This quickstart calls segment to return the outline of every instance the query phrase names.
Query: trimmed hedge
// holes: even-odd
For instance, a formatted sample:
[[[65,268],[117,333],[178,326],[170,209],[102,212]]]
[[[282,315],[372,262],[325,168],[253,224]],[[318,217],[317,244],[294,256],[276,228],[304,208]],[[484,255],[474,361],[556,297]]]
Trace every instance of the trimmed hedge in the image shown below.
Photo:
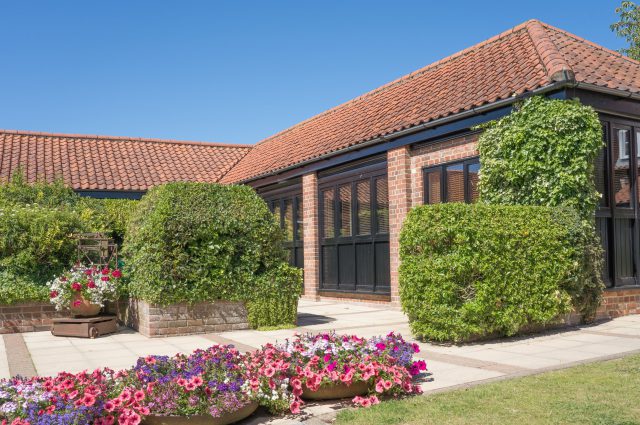
[[[588,290],[581,270],[586,244],[582,222],[578,214],[571,209],[527,206],[508,206],[453,203],[415,207],[407,216],[400,236],[400,293],[403,310],[407,313],[412,330],[416,336],[441,341],[462,341],[484,337],[501,335],[510,336],[529,326],[552,323],[588,298],[585,294]]]
[[[282,244],[283,234],[266,204],[250,187],[200,183],[176,182],[153,188],[142,199],[130,221],[123,251],[127,258],[127,271],[130,277],[130,294],[151,303],[166,305],[174,303],[225,300],[238,300],[247,301],[252,326],[271,326],[294,323],[298,298],[301,292],[301,272],[287,264]],[[281,310],[275,313],[269,306],[278,301]]]

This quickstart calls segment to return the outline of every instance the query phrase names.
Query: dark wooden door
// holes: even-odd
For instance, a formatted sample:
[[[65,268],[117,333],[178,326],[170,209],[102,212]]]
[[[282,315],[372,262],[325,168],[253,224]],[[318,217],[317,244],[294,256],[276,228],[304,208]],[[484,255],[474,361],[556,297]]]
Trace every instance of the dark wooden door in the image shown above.
[[[320,289],[326,291],[388,295],[390,291],[389,244],[389,217],[386,161],[379,159],[361,166],[322,176],[319,181],[320,243],[321,254]]]

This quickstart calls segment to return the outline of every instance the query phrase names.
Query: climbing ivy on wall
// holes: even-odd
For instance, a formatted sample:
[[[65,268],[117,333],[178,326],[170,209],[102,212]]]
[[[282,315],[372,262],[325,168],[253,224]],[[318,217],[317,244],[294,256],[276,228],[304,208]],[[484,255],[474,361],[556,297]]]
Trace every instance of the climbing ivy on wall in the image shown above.
[[[479,148],[481,164],[480,189],[482,201],[493,204],[512,204],[574,207],[584,219],[592,220],[600,195],[595,188],[594,177],[595,160],[603,146],[601,125],[596,112],[590,107],[573,100],[551,100],[541,97],[534,97],[525,101],[510,115],[482,126],[484,130],[479,139]]]
[[[575,291],[574,306],[588,318],[594,316],[602,291],[602,248],[594,226],[594,215],[600,196],[595,187],[595,161],[603,146],[601,125],[597,114],[591,107],[583,105],[576,100],[557,100],[540,97],[532,97],[519,104],[510,115],[478,127],[484,130],[479,139],[478,145],[481,165],[479,188],[482,202],[491,204],[516,205],[560,206],[574,208],[582,219],[585,242],[585,252],[582,260],[581,275],[575,278]]]

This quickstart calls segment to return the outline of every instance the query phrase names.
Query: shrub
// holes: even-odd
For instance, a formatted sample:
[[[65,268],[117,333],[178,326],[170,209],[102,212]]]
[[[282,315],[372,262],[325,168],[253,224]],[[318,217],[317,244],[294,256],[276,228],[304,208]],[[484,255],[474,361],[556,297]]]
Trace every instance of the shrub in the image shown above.
[[[176,182],[153,188],[141,200],[130,221],[123,252],[127,257],[127,270],[130,276],[130,295],[150,302],[164,305],[180,302],[214,301],[219,299],[248,301],[254,322],[264,326],[283,324],[270,322],[267,317],[259,318],[262,314],[269,315],[264,304],[276,293],[283,301],[280,305],[289,309],[269,317],[294,318],[293,303],[284,300],[297,298],[301,291],[301,276],[287,265],[282,245],[283,235],[267,206],[250,187],[198,183]],[[262,290],[268,297],[262,302]]]
[[[70,236],[74,233],[92,231],[102,231],[108,233],[119,242],[123,239],[128,215],[136,205],[135,201],[112,199],[97,199],[81,198],[59,180],[52,183],[41,181],[31,184],[27,183],[23,173],[19,170],[6,182],[0,184],[0,304],[9,304],[24,301],[47,300],[46,282],[70,267],[77,258],[76,241]]]
[[[485,336],[512,335],[530,325],[542,325],[552,322],[583,300],[586,289],[580,280],[585,241],[580,217],[572,209],[528,206],[509,206],[455,203],[415,207],[407,216],[400,236],[400,293],[403,310],[407,313],[413,332],[418,336],[436,340],[462,341]]]
[[[63,206],[72,206],[77,203],[78,197],[69,187],[65,186],[62,180],[58,179],[51,183],[40,181],[31,184],[27,183],[26,178],[22,170],[18,169],[11,177],[8,181],[0,183],[0,206],[21,205],[27,205],[34,204],[45,207],[59,208]]]
[[[282,324],[296,324],[298,300],[301,293],[302,270],[291,266],[285,263],[281,263],[274,269],[261,275],[256,279],[255,294],[259,295],[247,303],[248,318],[250,325],[256,328],[274,326]]]
[[[602,128],[596,112],[590,107],[573,100],[551,100],[541,97],[534,97],[527,100],[511,114],[501,119],[482,126],[485,130],[480,137],[478,145],[481,163],[480,182],[481,201],[492,204],[516,205],[565,206],[574,208],[583,220],[580,226],[573,229],[584,251],[578,260],[581,265],[574,276],[574,305],[582,314],[585,322],[593,319],[602,294],[603,249],[594,227],[595,210],[601,195],[597,192],[594,181],[595,160],[603,147]]]
[[[81,198],[79,204],[83,218],[88,224],[91,230],[95,232],[104,232],[110,237],[120,246],[124,239],[129,219],[140,201],[125,199],[109,199]]]
[[[4,270],[0,272],[0,303],[5,305],[23,302],[38,301],[46,301],[48,298],[48,291],[47,287]]]
[[[84,230],[84,224],[76,212],[68,209],[53,209],[32,205],[30,206],[8,206],[0,207],[0,271],[42,285],[60,273],[73,262],[76,256],[76,243],[69,235]]]

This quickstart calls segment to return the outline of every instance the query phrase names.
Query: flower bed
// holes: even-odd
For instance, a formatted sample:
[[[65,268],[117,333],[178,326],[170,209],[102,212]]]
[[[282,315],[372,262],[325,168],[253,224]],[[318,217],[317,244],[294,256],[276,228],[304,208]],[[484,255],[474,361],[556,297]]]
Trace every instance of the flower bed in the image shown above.
[[[16,378],[0,381],[0,417],[2,425],[79,424],[110,425],[115,423],[136,425],[143,421],[169,423],[171,419],[198,418],[220,424],[240,420],[252,413],[259,403],[273,413],[300,413],[304,389],[315,392],[322,388],[359,386],[362,390],[352,401],[357,405],[366,407],[379,402],[380,398],[419,393],[421,389],[412,383],[412,376],[427,368],[424,362],[412,360],[417,347],[394,334],[368,340],[354,336],[340,336],[332,333],[315,336],[303,335],[279,345],[270,345],[244,355],[231,346],[215,345],[206,350],[197,350],[190,355],[150,356],[139,359],[133,368],[116,372],[107,368],[75,374],[61,373],[55,377]]]

